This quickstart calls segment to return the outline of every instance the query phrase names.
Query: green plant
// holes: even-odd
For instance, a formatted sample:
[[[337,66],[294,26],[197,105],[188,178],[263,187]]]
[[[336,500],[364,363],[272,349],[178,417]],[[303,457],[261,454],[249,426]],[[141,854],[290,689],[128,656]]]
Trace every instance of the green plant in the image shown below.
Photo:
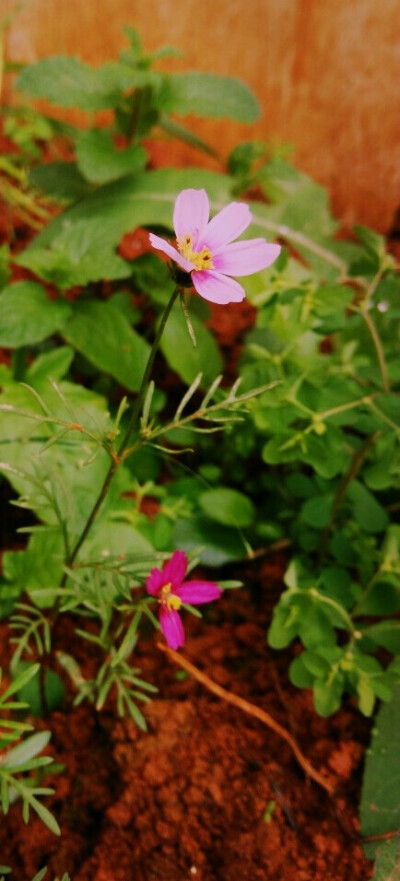
[[[10,485],[13,504],[26,512],[24,549],[5,551],[0,586],[0,614],[10,620],[15,668],[35,660],[28,704],[42,715],[54,707],[51,684],[65,672],[75,688],[75,704],[89,699],[100,710],[107,704],[146,728],[142,708],[155,690],[134,664],[136,646],[148,623],[159,629],[155,603],[175,621],[181,602],[192,615],[197,611],[182,599],[183,575],[165,578],[174,548],[180,548],[191,569],[198,563],[215,568],[269,550],[277,543],[289,554],[284,590],[274,610],[267,638],[275,650],[297,641],[302,645],[289,670],[294,685],[313,689],[316,711],[325,716],[338,709],[345,695],[355,696],[364,715],[372,715],[377,699],[389,701],[399,679],[400,537],[396,491],[399,481],[398,271],[382,237],[360,226],[343,239],[330,212],[325,191],[286,162],[285,152],[259,143],[237,145],[223,170],[149,168],[150,137],[178,137],[202,151],[214,152],[174,117],[196,113],[251,122],[258,113],[257,102],[242,83],[208,74],[163,74],[156,68],[164,53],[146,56],[136,33],[128,28],[128,48],[115,60],[95,70],[70,57],[49,58],[23,70],[16,85],[23,95],[65,108],[78,107],[87,119],[84,129],[40,115],[30,103],[7,111],[6,129],[16,151],[0,162],[0,191],[19,218],[36,232],[15,255],[12,240],[0,252],[0,345],[7,351],[1,367],[0,472]],[[252,197],[251,237],[279,239],[281,254],[246,281],[246,294],[256,310],[255,324],[244,339],[237,375],[228,388],[223,357],[208,326],[210,289],[195,272],[207,272],[207,260],[219,255],[205,238],[196,251],[197,225],[180,231],[176,195],[207,190],[215,216],[233,199]],[[37,796],[45,793],[31,774],[45,762],[38,754],[45,743],[35,735],[11,749],[1,766],[3,810],[18,788],[26,816],[30,805],[57,832]],[[89,680],[74,655],[55,636],[61,615],[72,617],[76,636],[91,645],[95,671]],[[219,268],[232,300],[243,297],[229,260]],[[180,269],[172,270],[151,251],[151,243],[174,258]],[[177,249],[158,236],[172,234],[175,227]],[[97,112],[109,110],[107,126],[98,124]],[[151,519],[143,512],[150,499],[156,511]],[[220,587],[237,587],[239,582],[217,580]],[[254,241],[245,238],[239,247],[254,248]],[[193,283],[201,297],[187,294]]]
[[[20,798],[22,802],[22,813],[25,824],[29,821],[29,812],[31,808],[52,832],[59,835],[60,829],[54,817],[38,798],[52,794],[54,790],[41,786],[41,768],[51,765],[52,757],[39,755],[47,745],[51,736],[49,731],[42,731],[25,737],[25,733],[33,729],[32,725],[14,718],[16,713],[27,708],[27,703],[19,700],[9,700],[21,691],[38,672],[39,664],[29,666],[16,676],[0,697],[0,744],[2,751],[0,759],[0,800],[2,813],[6,815],[11,804]],[[6,871],[2,866],[1,871]]]
[[[276,383],[275,388],[251,403],[251,418],[239,433],[228,427],[218,458],[213,519],[229,527],[231,513],[216,504],[225,482],[240,488],[244,521],[252,545],[278,540],[290,545],[291,560],[285,577],[286,588],[274,612],[269,632],[270,646],[279,649],[300,638],[306,650],[293,661],[289,675],[296,686],[313,688],[316,710],[326,716],[338,709],[344,693],[356,694],[363,714],[371,715],[377,698],[388,700],[397,677],[397,661],[384,666],[376,655],[380,646],[397,658],[400,648],[398,620],[392,615],[400,609],[400,568],[397,490],[399,479],[399,378],[397,355],[400,280],[395,262],[379,235],[358,227],[351,241],[337,239],[337,227],[328,210],[325,192],[279,157],[264,163],[252,177],[271,203],[254,207],[254,222],[259,231],[270,229],[286,238],[289,247],[264,281],[253,279],[247,294],[258,309],[255,327],[247,336],[239,370],[245,389],[255,383]],[[204,442],[205,462],[211,455],[211,443]],[[245,506],[249,496],[254,504],[253,512]]]

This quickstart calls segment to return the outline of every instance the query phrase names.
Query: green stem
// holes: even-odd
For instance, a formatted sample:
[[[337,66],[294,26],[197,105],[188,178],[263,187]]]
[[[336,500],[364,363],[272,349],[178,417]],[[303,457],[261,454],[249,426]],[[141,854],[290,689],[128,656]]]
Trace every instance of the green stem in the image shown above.
[[[142,409],[155,359],[164,329],[173,306],[180,292],[180,288],[175,288],[162,316],[153,343],[138,395],[132,409],[132,412],[125,435],[118,450],[118,458],[122,457],[124,452],[128,446],[132,434],[136,428],[140,414]]]
[[[124,457],[124,453],[129,444],[132,434],[136,430],[151,374],[155,358],[164,329],[170,313],[179,292],[179,288],[175,288],[163,314],[156,333],[142,380],[138,395],[133,406],[131,416],[123,439],[105,477],[103,484],[82,532],[66,561],[66,570],[61,581],[60,588],[64,587],[68,578],[68,569],[73,563],[89,532],[107,494],[115,474]]]
[[[368,328],[374,345],[378,361],[382,382],[383,391],[387,394],[390,392],[390,386],[387,367],[382,344],[375,325],[365,304],[360,310],[360,313]]]

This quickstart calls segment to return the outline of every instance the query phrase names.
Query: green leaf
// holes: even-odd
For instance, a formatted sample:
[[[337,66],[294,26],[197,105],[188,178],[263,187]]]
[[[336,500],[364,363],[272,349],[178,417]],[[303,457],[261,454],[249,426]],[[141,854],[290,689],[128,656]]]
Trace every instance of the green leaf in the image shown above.
[[[400,610],[400,584],[394,583],[390,580],[390,576],[386,575],[386,578],[383,576],[376,579],[360,598],[357,603],[357,616],[373,616],[392,615]]]
[[[352,500],[354,508],[354,517],[363,530],[369,533],[376,533],[383,532],[388,524],[388,517],[387,513],[365,486],[358,481],[353,481],[348,488],[348,495]]]
[[[110,374],[129,390],[135,391],[139,389],[150,350],[148,343],[134,331],[121,311],[110,302],[84,301],[74,304],[71,317],[63,329],[64,338],[87,358],[89,362],[102,371]]]
[[[31,795],[29,800],[32,807],[45,825],[56,835],[61,835],[61,831],[59,826],[53,815],[51,813],[39,800],[35,798]]]
[[[316,682],[313,689],[314,706],[318,714],[324,718],[328,717],[334,713],[340,708],[343,689],[341,680],[337,677],[329,681]]]
[[[39,237],[35,240],[35,247],[26,249],[16,258],[15,262],[29,269],[41,277],[63,289],[67,289],[74,286],[82,286],[95,281],[106,279],[110,280],[128,277],[130,273],[130,265],[115,254],[112,243],[104,235],[104,226],[101,216],[95,215],[86,221],[80,220],[72,225],[66,221],[60,235],[47,247],[38,247]]]
[[[193,71],[173,74],[166,77],[158,97],[159,104],[162,110],[168,113],[174,112],[180,115],[194,114],[213,118],[229,117],[241,122],[253,122],[259,118],[260,112],[259,104],[250,89],[238,78],[224,77],[212,73],[198,72]]]
[[[42,286],[34,282],[26,281],[21,281],[5,287],[0,295],[0,345],[13,348],[19,346],[36,344],[61,329],[68,318],[70,311],[68,304],[61,300],[50,300]]]
[[[302,507],[300,516],[305,523],[318,529],[323,529],[329,525],[331,518],[333,498],[333,494],[324,494],[326,495],[315,496],[307,500]]]
[[[400,621],[394,621],[386,620],[372,625],[364,629],[363,630],[363,635],[369,637],[378,645],[382,646],[394,654],[400,654]]]
[[[124,523],[111,521],[107,518],[103,518],[85,543],[83,552],[84,559],[103,559],[109,557],[117,557],[122,554],[135,554],[139,558],[154,559],[154,549],[145,536],[132,526]]]
[[[29,180],[30,184],[43,192],[59,201],[74,202],[88,195],[92,188],[88,182],[78,169],[76,163],[64,161],[55,161],[36,166],[29,172]]]
[[[203,373],[202,387],[206,388],[222,371],[222,358],[215,339],[196,315],[191,312],[190,317],[196,340],[195,348],[189,335],[185,320],[179,302],[173,307],[163,334],[160,347],[169,365],[187,384],[191,384],[199,373]]]
[[[38,872],[32,880],[33,881],[42,881],[42,880],[45,876],[47,872],[47,867],[44,868]]]
[[[123,234],[139,226],[165,227],[172,230],[173,210],[176,198],[180,190],[190,187],[205,187],[211,200],[213,211],[219,211],[230,199],[231,179],[226,175],[201,169],[173,169],[167,168],[128,176],[122,179],[103,186],[50,222],[24,253],[31,253],[35,250],[51,244],[53,248],[57,240],[62,239],[66,229],[74,228],[81,222],[87,226],[86,239],[88,246],[96,246],[98,254],[104,249],[117,246]]]
[[[339,312],[344,313],[347,307],[354,298],[354,290],[350,287],[343,285],[332,285],[326,284],[317,289],[312,295],[312,306],[313,310],[318,317],[323,318]]]
[[[22,765],[38,755],[48,744],[51,738],[51,731],[40,731],[28,737],[16,746],[9,750],[3,759],[2,766],[7,768]],[[27,684],[24,688],[28,688]]]
[[[37,663],[35,664],[26,664],[23,670],[20,670],[16,676],[1,696],[0,701],[2,705],[14,694],[27,685],[32,678],[36,676],[41,666]]]
[[[130,146],[124,149],[117,148],[109,131],[102,129],[90,129],[81,133],[76,144],[78,167],[86,179],[93,183],[106,183],[136,172],[143,170],[146,164],[147,158],[146,150],[140,145]]]
[[[294,659],[291,664],[289,670],[289,677],[292,684],[299,688],[311,688],[314,682],[315,677],[305,664],[304,659],[305,652],[304,652]]]
[[[253,504],[247,496],[237,490],[221,487],[203,492],[199,498],[199,503],[203,511],[210,519],[227,526],[242,528],[250,526],[254,521],[256,516],[256,512]]]
[[[38,671],[32,679],[28,683],[18,690],[18,695],[19,699],[28,705],[33,715],[40,717],[44,715],[44,711],[40,683],[40,671]],[[54,671],[50,669],[46,669],[45,674],[45,696],[48,710],[52,711],[59,708],[63,701],[65,696],[65,687],[59,675]],[[26,662],[20,662],[18,669],[23,669]]]
[[[59,381],[64,377],[68,370],[74,357],[74,351],[71,347],[65,346],[58,346],[58,347],[40,355],[29,365],[26,375],[26,381],[31,385],[36,388],[45,381]]]
[[[362,836],[377,835],[398,829],[400,825],[400,756],[398,746],[398,733],[400,726],[400,687],[395,688],[391,702],[383,705],[379,711],[372,734],[370,749],[367,750],[360,809],[360,817]],[[369,846],[369,855],[371,855],[371,846]]]
[[[74,57],[62,56],[50,56],[24,69],[17,80],[17,88],[34,98],[45,98],[60,107],[77,107],[90,112],[116,106],[120,101],[124,90],[151,80],[157,81],[160,75],[149,72],[137,72],[127,65],[115,63],[108,63],[95,70]]]
[[[21,551],[6,551],[4,562],[4,573],[11,583],[17,587],[21,593],[35,591],[35,604],[42,607],[39,592],[48,588],[57,588],[62,575],[65,550],[60,532],[56,530],[52,531],[34,532],[30,538],[26,549]],[[43,605],[49,605],[46,601]]]
[[[233,561],[242,559],[246,557],[247,549],[237,530],[216,523],[201,515],[197,515],[188,520],[181,519],[176,522],[173,535],[174,545],[189,553],[194,550],[203,565],[214,567],[221,566]]]

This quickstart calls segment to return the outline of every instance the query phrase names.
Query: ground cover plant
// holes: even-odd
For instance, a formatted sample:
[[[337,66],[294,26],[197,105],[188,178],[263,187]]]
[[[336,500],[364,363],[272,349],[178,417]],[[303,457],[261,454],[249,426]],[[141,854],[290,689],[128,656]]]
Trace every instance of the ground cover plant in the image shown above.
[[[342,705],[369,718],[383,700],[367,762],[361,814],[363,836],[390,835],[377,857],[375,879],[389,878],[398,862],[398,789],[376,791],[376,782],[393,776],[393,724],[398,712],[400,661],[400,585],[398,505],[399,459],[398,271],[382,237],[360,226],[344,237],[332,216],[325,191],[289,163],[284,153],[259,143],[239,144],[220,171],[151,167],[151,140],[161,134],[184,139],[199,151],[213,151],[180,122],[195,106],[197,114],[251,121],[259,112],[256,100],[242,83],[205,73],[163,74],[153,66],[164,55],[145,56],[135,31],[127,29],[128,49],[96,71],[72,57],[48,58],[22,70],[16,84],[18,102],[5,111],[3,129],[7,151],[0,159],[0,194],[6,206],[0,268],[1,471],[4,497],[12,499],[14,536],[7,529],[0,594],[6,687],[2,697],[1,809],[13,823],[21,800],[24,821],[35,811],[55,841],[61,826],[48,806],[63,769],[41,752],[49,746],[50,719],[64,707],[127,719],[144,732],[158,701],[153,661],[142,654],[146,642],[151,658],[164,650],[183,676],[192,675],[225,701],[234,701],[232,679],[217,683],[179,653],[198,604],[207,604],[204,631],[218,607],[238,609],[237,588],[272,551],[284,553],[283,586],[273,606],[258,599],[256,631],[261,620],[278,668],[278,651],[294,644],[289,667],[290,683],[312,695],[317,720],[337,713]],[[240,706],[283,737],[306,775],[331,796],[338,787],[326,768],[314,768],[287,729],[248,700]],[[224,316],[240,304],[246,309],[241,346],[224,345]],[[79,108],[86,116],[83,128],[36,109],[36,98],[60,108]],[[70,873],[84,865],[61,850],[47,872]],[[262,812],[264,828],[273,820],[279,794]],[[45,878],[45,860],[40,852],[33,871]]]

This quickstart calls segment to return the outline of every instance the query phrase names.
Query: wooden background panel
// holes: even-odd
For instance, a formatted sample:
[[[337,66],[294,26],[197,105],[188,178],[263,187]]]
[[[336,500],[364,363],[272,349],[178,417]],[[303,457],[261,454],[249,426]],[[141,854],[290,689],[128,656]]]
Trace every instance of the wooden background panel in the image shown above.
[[[262,105],[262,120],[251,126],[241,126],[229,121],[195,121],[197,131],[225,155],[238,140],[255,137],[293,144],[295,163],[330,189],[334,209],[345,223],[362,222],[383,230],[388,229],[400,202],[400,20],[397,0],[261,0],[137,0],[27,0],[14,17],[5,42],[9,59],[29,61],[54,53],[74,54],[94,65],[115,56],[125,43],[121,28],[128,23],[139,29],[145,46],[150,51],[166,43],[180,48],[184,57],[168,62],[171,70],[198,69],[239,76],[254,90]],[[171,146],[166,155],[165,144],[159,160],[174,163],[199,162],[199,156],[188,148]],[[19,0],[0,0],[0,12],[7,13],[20,7]]]

